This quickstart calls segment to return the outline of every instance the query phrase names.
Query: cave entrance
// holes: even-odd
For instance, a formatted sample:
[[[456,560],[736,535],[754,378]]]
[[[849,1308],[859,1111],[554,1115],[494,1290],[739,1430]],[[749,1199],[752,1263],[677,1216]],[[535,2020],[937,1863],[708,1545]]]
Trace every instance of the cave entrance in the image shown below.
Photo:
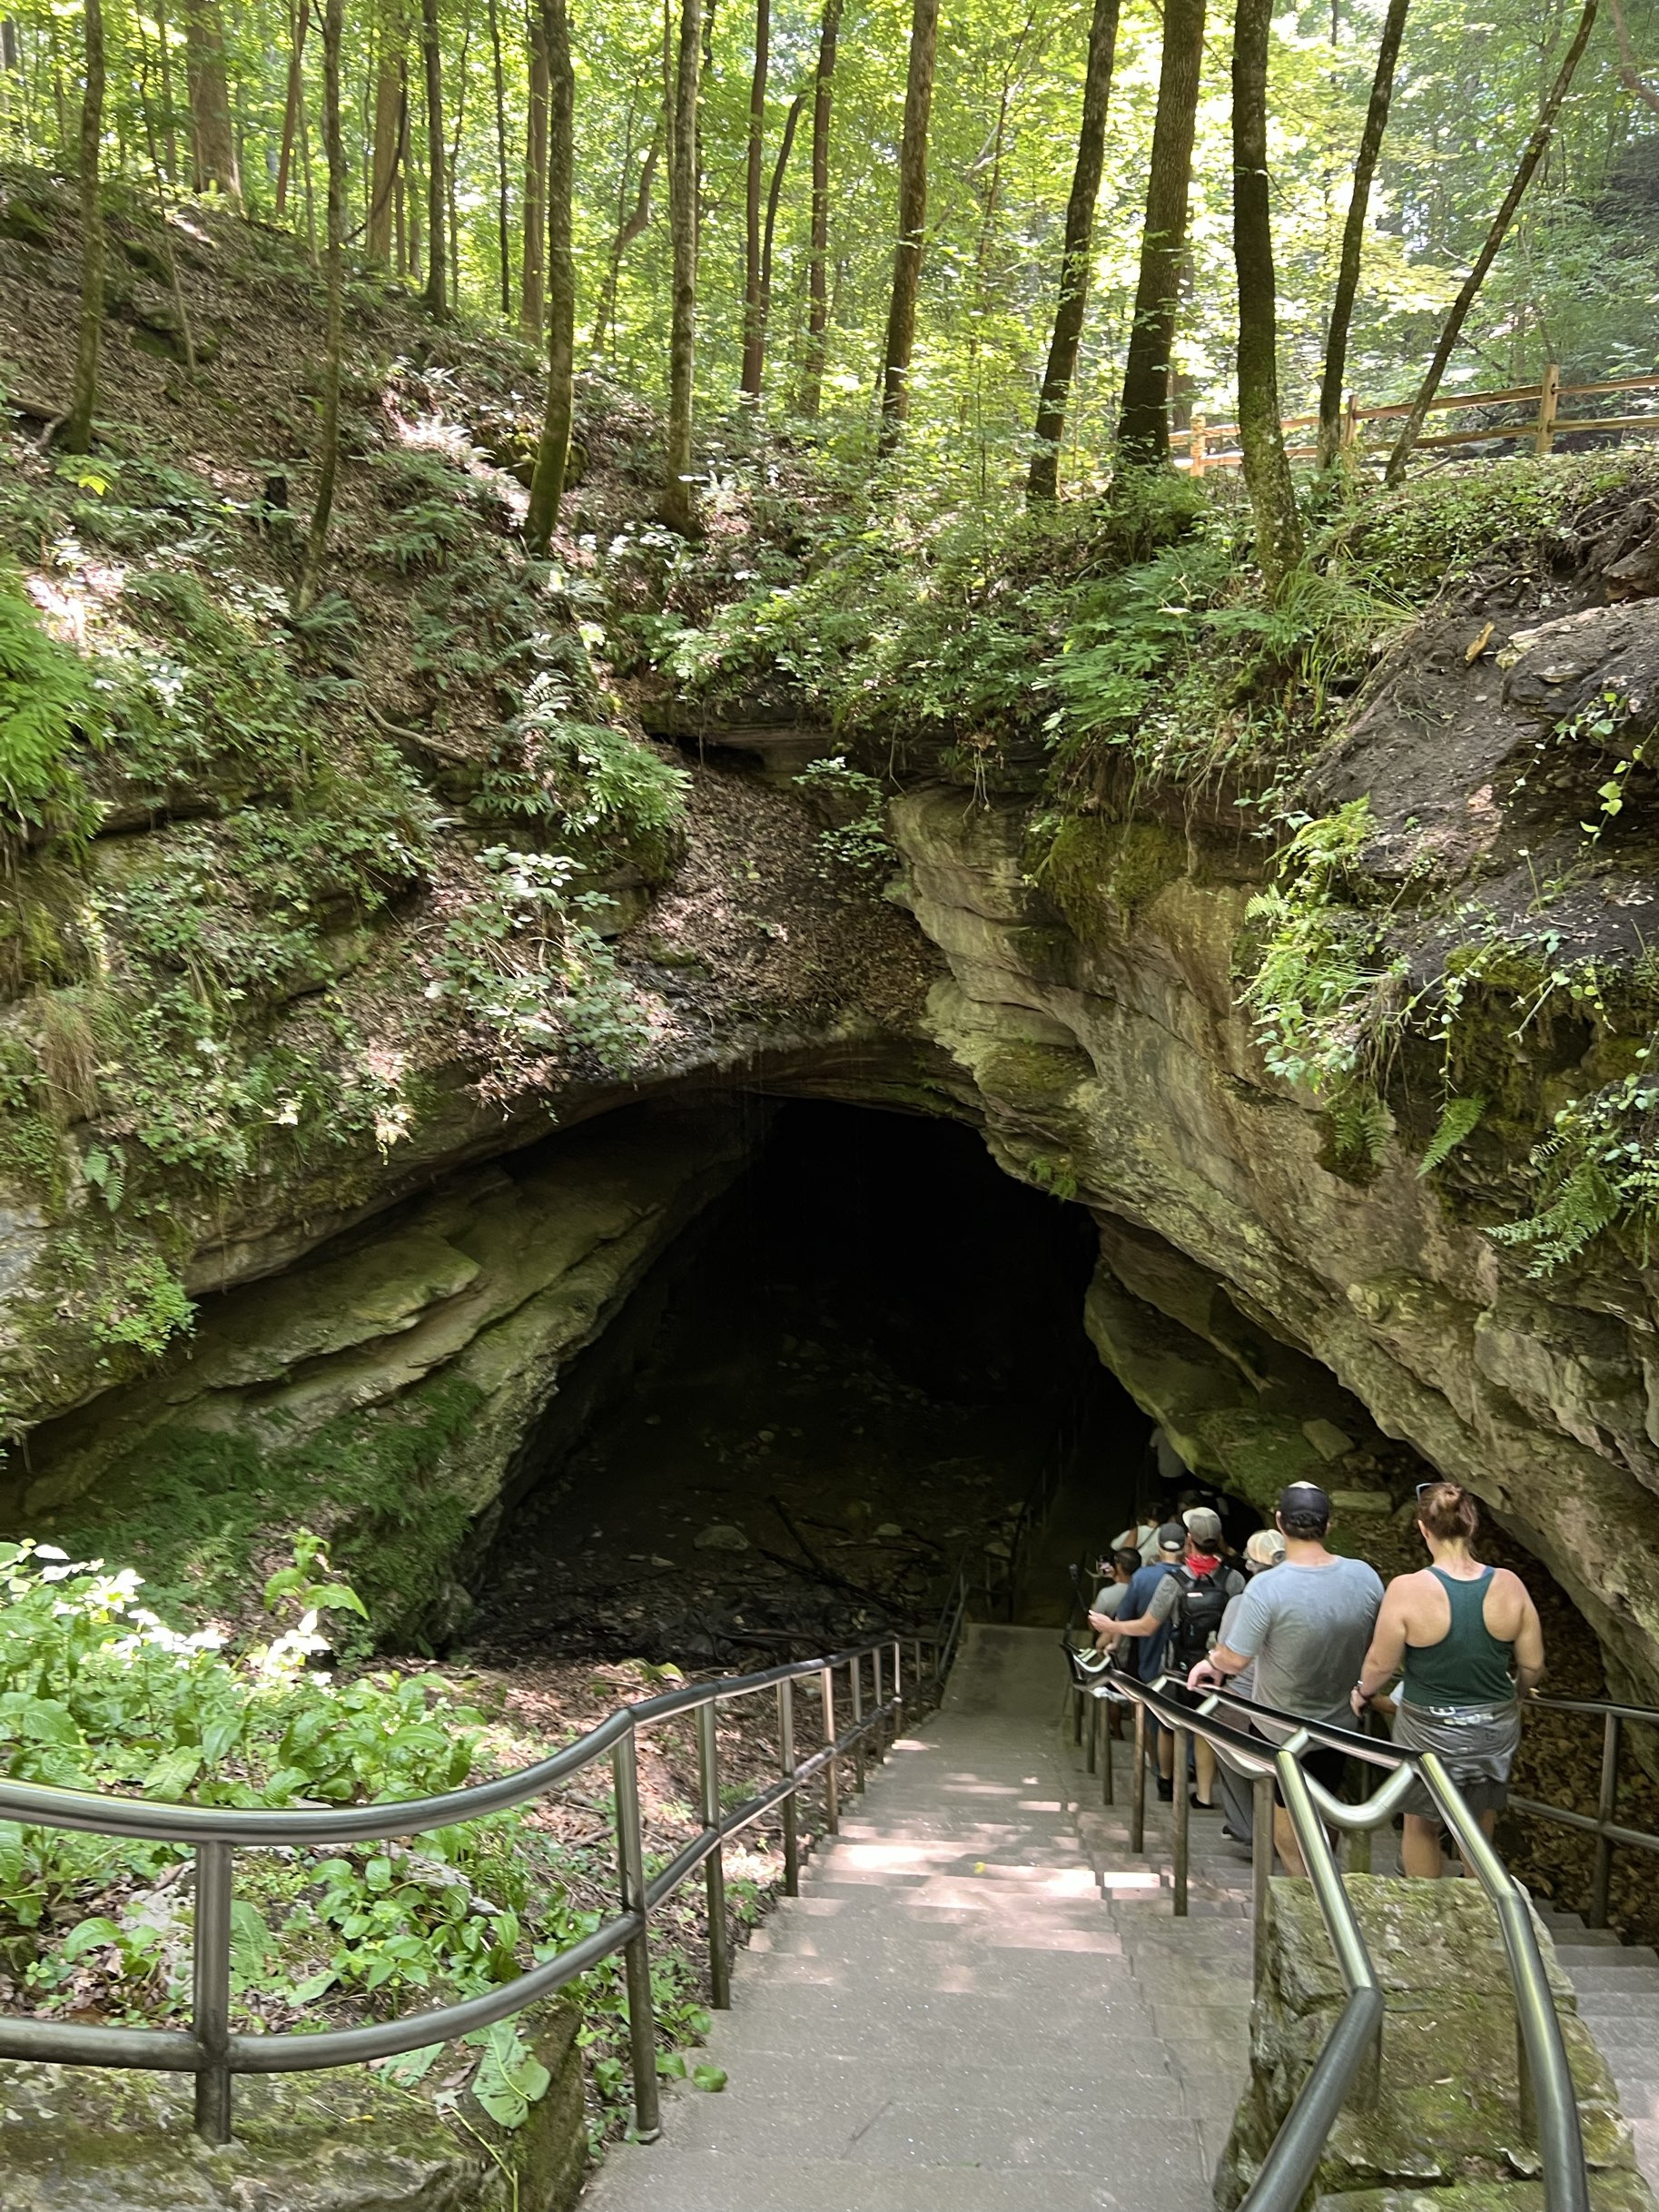
[[[969,1127],[873,1109],[806,1101],[754,1107],[766,1129],[754,1160],[667,1262],[673,1279],[643,1357],[572,1443],[535,1465],[496,1540],[473,1639],[497,1648],[696,1662],[833,1647],[886,1618],[926,1623],[964,1554],[982,1574],[987,1545],[999,1611],[1011,1605],[1000,1560],[1027,1502],[1050,1473],[1059,1480],[1037,1539],[1021,1545],[1011,1609],[1026,1621],[1063,1618],[1066,1565],[1122,1526],[1146,1486],[1150,1426],[1087,1340],[1081,1315],[1098,1247],[1089,1214],[1009,1179]]]

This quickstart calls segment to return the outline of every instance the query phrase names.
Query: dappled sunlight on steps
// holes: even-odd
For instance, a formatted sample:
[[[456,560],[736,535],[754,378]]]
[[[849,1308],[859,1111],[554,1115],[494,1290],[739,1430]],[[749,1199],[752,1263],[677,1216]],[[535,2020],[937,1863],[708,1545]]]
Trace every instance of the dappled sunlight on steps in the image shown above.
[[[1176,1927],[1157,1852],[1137,1861],[1088,1813],[1084,1837],[1070,1808],[1089,1783],[1059,1727],[1063,1681],[1051,1630],[982,1627],[971,1631],[943,1707],[901,1741],[804,1876],[803,1895],[778,1907],[737,1963],[732,2013],[716,2017],[708,2055],[730,2075],[723,2095],[672,2094],[661,2142],[615,2151],[584,2201],[597,2212],[1209,2212],[1211,2176],[1246,2073],[1249,1991],[1248,1863],[1206,1857],[1210,1822],[1194,1823],[1194,1927]]]

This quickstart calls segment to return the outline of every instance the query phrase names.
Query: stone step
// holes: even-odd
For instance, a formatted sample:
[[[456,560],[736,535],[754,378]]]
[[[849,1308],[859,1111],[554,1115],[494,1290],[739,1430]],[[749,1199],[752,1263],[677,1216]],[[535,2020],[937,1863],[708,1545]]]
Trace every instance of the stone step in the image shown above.
[[[1605,2018],[1643,2018],[1659,2024],[1659,1989],[1625,1990],[1610,1988],[1579,1992],[1579,2012],[1586,2021],[1598,2021]]]
[[[855,2167],[848,2161],[735,2158],[707,2152],[691,2159],[658,2147],[634,2150],[638,2163],[609,2190],[602,2175],[587,2199],[596,2212],[632,2212],[636,2205],[655,2207],[655,2212],[1211,2212],[1213,2199],[1201,2158],[1189,2168],[1163,2168],[1156,2176],[1134,2171],[1125,2179],[1096,2170],[1067,2173],[1051,2167],[997,2170],[964,2166]],[[641,2167],[651,2172],[651,2196],[643,2198],[631,2185]]]
[[[1639,1964],[1598,1966],[1573,1969],[1569,1978],[1582,1999],[1604,1992],[1617,1992],[1624,1994],[1659,1993],[1659,1970]]]
[[[1612,1945],[1589,1948],[1576,1944],[1556,1944],[1557,1956],[1565,1970],[1575,1979],[1580,1971],[1594,1973],[1605,1970],[1622,1971],[1639,1970],[1659,1970],[1659,1953],[1645,1946],[1619,1946],[1615,1940]]]

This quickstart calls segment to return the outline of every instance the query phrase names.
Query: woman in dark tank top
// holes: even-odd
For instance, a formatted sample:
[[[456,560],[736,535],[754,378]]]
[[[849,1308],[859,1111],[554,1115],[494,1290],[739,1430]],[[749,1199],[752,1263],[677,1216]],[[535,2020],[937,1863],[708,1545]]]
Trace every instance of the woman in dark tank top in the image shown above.
[[[1358,1715],[1404,1667],[1394,1723],[1394,1740],[1407,1749],[1437,1753],[1489,1836],[1504,1802],[1520,1732],[1519,1699],[1532,1689],[1544,1671],[1542,1634],[1536,1609],[1518,1576],[1478,1562],[1470,1549],[1480,1522],[1475,1499],[1460,1486],[1441,1482],[1419,1489],[1417,1526],[1432,1558],[1428,1568],[1396,1578],[1385,1595],[1373,1641],[1351,1702]],[[1406,1798],[1402,1862],[1407,1874],[1432,1878],[1443,1868],[1438,1821],[1427,1788],[1418,1782]]]

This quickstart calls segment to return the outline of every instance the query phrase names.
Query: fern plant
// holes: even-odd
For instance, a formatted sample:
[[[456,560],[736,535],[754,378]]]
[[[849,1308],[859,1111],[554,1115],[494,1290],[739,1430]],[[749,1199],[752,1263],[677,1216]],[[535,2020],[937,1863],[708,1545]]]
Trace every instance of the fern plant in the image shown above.
[[[0,565],[0,828],[16,834],[46,828],[83,832],[91,826],[94,808],[71,756],[75,744],[98,738],[102,719],[90,671],[78,653],[47,635],[17,571]]]
[[[1426,1177],[1442,1165],[1450,1155],[1466,1142],[1482,1119],[1487,1103],[1484,1095],[1453,1098],[1447,1103],[1417,1169],[1418,1177]]]

